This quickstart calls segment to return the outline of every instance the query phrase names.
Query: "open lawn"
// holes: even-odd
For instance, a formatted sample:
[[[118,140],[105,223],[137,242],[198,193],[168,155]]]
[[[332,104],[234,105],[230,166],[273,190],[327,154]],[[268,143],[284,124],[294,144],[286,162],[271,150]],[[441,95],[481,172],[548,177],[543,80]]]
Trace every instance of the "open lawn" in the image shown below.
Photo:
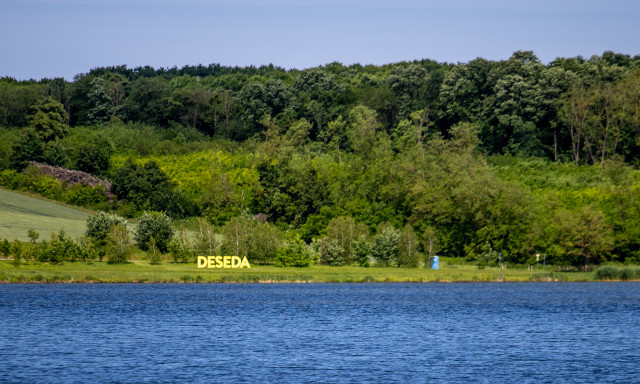
[[[439,270],[416,268],[381,268],[312,266],[307,268],[281,268],[273,266],[253,266],[249,269],[198,269],[195,264],[180,264],[165,262],[159,265],[151,265],[148,261],[141,260],[121,265],[112,265],[102,262],[78,262],[59,265],[37,264],[24,264],[18,267],[13,266],[11,261],[0,261],[0,282],[135,282],[282,282],[492,282],[515,281],[593,281],[593,273],[567,272],[560,273],[556,272],[530,271],[523,269],[507,269],[489,268],[481,270],[471,265],[448,265],[442,262]]]
[[[51,232],[57,232],[62,229],[69,235],[75,238],[82,236],[86,230],[86,221],[90,214],[85,212],[62,205],[11,191],[0,189],[0,239],[5,238],[12,240],[16,239],[24,241],[28,241],[27,232],[30,227],[40,233],[41,239],[48,239]]]

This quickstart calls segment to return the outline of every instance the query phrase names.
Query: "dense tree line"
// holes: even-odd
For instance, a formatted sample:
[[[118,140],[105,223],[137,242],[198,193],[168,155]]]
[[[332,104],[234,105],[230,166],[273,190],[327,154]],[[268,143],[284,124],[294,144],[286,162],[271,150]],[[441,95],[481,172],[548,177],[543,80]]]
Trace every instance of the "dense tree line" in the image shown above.
[[[379,66],[346,66],[336,63],[306,70],[286,70],[275,67],[226,68],[218,65],[163,69],[114,67],[97,68],[68,82],[61,79],[34,81],[0,80],[0,125],[0,183],[11,188],[32,190],[62,200],[135,217],[146,211],[162,211],[174,218],[200,216],[200,249],[212,249],[249,257],[252,261],[304,266],[308,263],[413,266],[435,253],[467,257],[483,265],[498,258],[517,263],[529,263],[537,252],[546,254],[550,263],[579,265],[607,260],[640,261],[640,201],[636,167],[640,164],[640,58],[606,52],[591,58],[558,59],[544,66],[531,52],[517,52],[507,60],[495,62],[479,59],[454,65],[426,60]],[[115,200],[109,201],[104,192],[81,186],[67,191],[63,184],[37,173],[29,161],[65,166],[110,179]],[[142,247],[174,252],[176,261],[193,257],[188,238],[177,234],[172,245],[143,242]],[[219,233],[225,241],[212,240]]]
[[[399,136],[403,134],[404,121],[417,118],[425,135],[437,132],[447,136],[453,126],[466,121],[480,126],[479,135],[484,153],[545,156],[555,161],[559,159],[593,163],[618,155],[631,163],[638,163],[638,142],[640,138],[640,114],[639,110],[640,58],[608,52],[589,58],[559,58],[544,66],[532,52],[516,52],[508,60],[490,61],[479,58],[468,63],[448,64],[425,60],[378,66],[344,65],[337,63],[305,70],[286,70],[273,66],[239,68],[216,65],[156,69],[149,67],[128,68],[124,66],[97,68],[78,76],[71,83],[61,79],[21,81],[6,78],[0,79],[0,124],[5,127],[23,127],[38,115],[32,110],[45,96],[60,103],[70,126],[101,124],[117,118],[125,122],[136,122],[167,127],[174,123],[195,128],[209,135],[243,141],[255,135],[264,136],[273,123],[286,133],[300,127],[300,121],[308,122],[307,139],[319,142],[330,140],[333,133],[330,124],[360,105],[374,110],[385,132]]]

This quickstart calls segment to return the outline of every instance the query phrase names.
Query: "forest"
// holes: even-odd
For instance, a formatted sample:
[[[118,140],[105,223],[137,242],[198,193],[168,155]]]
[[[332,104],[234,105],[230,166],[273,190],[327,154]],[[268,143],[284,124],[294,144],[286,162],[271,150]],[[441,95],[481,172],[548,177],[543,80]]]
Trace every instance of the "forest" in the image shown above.
[[[95,68],[68,81],[62,78],[21,81],[5,77],[0,80],[0,185],[9,189],[26,190],[71,204],[109,213],[115,224],[126,218],[166,217],[196,233],[193,240],[183,232],[168,233],[166,245],[147,238],[137,243],[141,250],[171,252],[177,261],[194,259],[201,252],[247,256],[252,263],[304,266],[312,263],[335,265],[419,266],[434,254],[464,258],[480,265],[495,265],[499,260],[516,264],[535,263],[535,254],[543,254],[547,262],[568,267],[594,265],[609,261],[635,263],[640,261],[640,57],[608,52],[589,58],[559,58],[545,65],[531,51],[517,51],[508,60],[492,61],[481,59],[455,64],[421,60],[377,66],[331,64],[303,70],[280,68],[272,65],[257,67],[193,66],[165,68],[115,66]]]

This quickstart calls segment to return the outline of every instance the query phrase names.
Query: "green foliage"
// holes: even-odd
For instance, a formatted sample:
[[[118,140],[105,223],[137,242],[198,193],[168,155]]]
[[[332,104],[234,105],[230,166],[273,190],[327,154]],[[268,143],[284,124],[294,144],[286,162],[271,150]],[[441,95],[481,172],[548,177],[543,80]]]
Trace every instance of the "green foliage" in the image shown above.
[[[279,228],[293,230],[318,249],[321,263],[342,264],[414,266],[433,254],[478,259],[501,252],[509,263],[527,263],[539,251],[555,264],[578,266],[613,260],[627,263],[640,259],[640,216],[638,196],[640,153],[638,106],[640,102],[638,59],[609,53],[587,59],[558,59],[546,65],[527,50],[502,61],[474,60],[467,63],[442,64],[427,60],[366,67],[335,64],[293,72],[270,66],[258,68],[229,68],[216,65],[167,69],[97,68],[73,81],[25,82],[0,78],[0,125],[24,128],[5,131],[0,139],[0,169],[0,182],[7,187],[33,191],[66,202],[135,216],[145,210],[163,211],[174,218],[201,215],[209,222],[194,232],[198,252],[247,255],[253,263],[273,263],[283,239]],[[70,188],[31,170],[20,173],[32,161],[69,165],[111,178],[117,199],[111,204],[106,191],[78,185]],[[398,230],[397,248],[388,233],[368,240],[369,231],[386,222]],[[67,129],[63,112],[68,110],[72,127]],[[212,224],[221,227],[217,235]]]
[[[371,254],[377,265],[382,266],[398,266],[398,253],[399,249],[400,233],[392,226],[387,223],[385,224],[381,224],[375,236],[373,237],[371,247]]]
[[[126,226],[127,221],[123,218],[115,214],[111,214],[103,211],[98,211],[87,219],[87,226],[86,235],[96,241],[101,242],[105,241],[113,227],[119,225]]]
[[[365,238],[361,237],[354,242],[353,247],[354,261],[360,266],[369,267],[371,263],[371,245],[369,241]]]
[[[318,249],[319,255],[319,264],[334,266],[340,266],[345,264],[345,250],[339,245],[338,241],[334,239],[325,238],[320,240]]]
[[[492,264],[495,264],[498,260],[498,252],[492,248],[490,244],[486,243],[482,245],[478,251],[470,252],[468,258],[474,260],[479,269],[483,269]]]
[[[13,144],[11,148],[10,163],[11,168],[21,171],[27,167],[30,161],[40,162],[44,160],[44,154],[45,146],[44,144],[33,129],[26,129],[21,134],[19,138]]]
[[[188,216],[194,214],[196,210],[191,201],[184,197],[180,191],[176,189],[165,173],[161,170],[157,163],[150,161],[141,166],[129,159],[123,166],[114,170],[112,177],[112,190],[115,195],[129,203],[138,210],[145,210],[164,211],[173,216],[179,217]]]
[[[107,238],[106,246],[107,262],[110,264],[120,264],[128,262],[131,250],[131,242],[127,228],[123,224],[118,224],[110,228]]]
[[[198,218],[198,227],[196,233],[195,232],[196,247],[198,255],[209,256],[218,255],[221,253],[222,241],[222,236],[216,233],[215,228],[203,218]]]
[[[11,243],[10,252],[11,257],[12,255],[13,261],[13,265],[17,267],[21,265],[22,254],[23,250],[22,244],[17,240],[13,240],[15,241]]]
[[[159,265],[161,261],[161,253],[157,246],[155,239],[151,237],[148,244],[148,252],[150,255],[150,264],[155,265]]]
[[[61,138],[66,134],[67,128],[68,117],[63,105],[59,102],[50,97],[46,97],[33,106],[33,113],[28,118],[30,127],[34,130],[39,140],[46,143]]]
[[[285,242],[277,251],[275,259],[275,265],[281,267],[308,267],[311,262],[311,252],[308,246],[297,236],[293,236]]]
[[[91,124],[99,124],[109,121],[116,111],[113,106],[113,100],[107,89],[107,85],[104,79],[96,76],[91,83],[91,88],[87,96],[88,96],[89,109],[87,113],[88,121]]]
[[[10,255],[11,249],[11,245],[8,239],[4,238],[1,242],[0,240],[0,253],[3,257],[7,257]]]
[[[417,267],[421,257],[418,248],[419,243],[416,234],[411,225],[407,224],[401,232],[398,241],[398,266],[407,267]]]
[[[165,214],[161,212],[146,212],[138,218],[138,226],[134,237],[138,247],[143,250],[147,250],[150,239],[153,237],[159,250],[162,252],[166,252],[168,250],[168,246],[174,235],[174,230],[171,224],[171,219]]]
[[[168,248],[173,258],[175,263],[181,262],[186,263],[191,262],[195,262],[197,254],[197,249],[196,245],[189,237],[186,231],[182,230],[169,242]]]
[[[89,141],[81,144],[76,148],[75,163],[75,168],[93,175],[105,177],[110,167],[110,160],[113,150],[111,142],[102,136],[93,136]]]
[[[339,253],[330,259],[337,260],[332,263],[340,262],[336,265],[351,264],[355,259],[354,248],[354,244],[358,239],[368,237],[369,233],[368,229],[363,223],[356,223],[354,219],[350,216],[346,217],[342,216],[331,220],[328,224],[326,230],[326,246]],[[321,251],[321,260],[323,259]],[[335,265],[330,263],[330,265]]]
[[[276,251],[280,247],[282,235],[278,229],[272,224],[260,221],[254,217],[246,215],[242,215],[232,219],[222,227],[222,234],[225,240],[222,249],[223,253],[230,255],[236,255],[240,257],[247,257],[251,263],[267,264],[273,262],[276,255]]]
[[[595,270],[594,280],[640,280],[640,267],[624,267],[606,266],[602,266]]]
[[[66,234],[63,229],[56,233],[51,233],[50,241],[41,241],[35,250],[35,259],[40,262],[46,262],[54,264],[58,264],[67,261],[74,262],[72,261],[86,260],[89,256],[89,251],[87,244],[76,241]]]

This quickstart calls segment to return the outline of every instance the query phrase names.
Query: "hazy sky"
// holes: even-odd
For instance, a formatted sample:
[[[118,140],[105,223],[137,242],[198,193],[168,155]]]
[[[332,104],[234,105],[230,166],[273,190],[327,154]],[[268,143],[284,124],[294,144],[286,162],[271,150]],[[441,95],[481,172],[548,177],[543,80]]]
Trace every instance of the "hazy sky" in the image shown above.
[[[465,62],[478,57],[495,60],[506,59],[516,50],[533,50],[544,63],[558,57],[589,56],[609,50],[632,55],[640,55],[640,0],[423,0],[274,0],[111,0],[0,0],[0,75],[22,79],[50,77],[63,77],[70,79],[95,67],[117,65],[166,67],[216,63],[235,66],[273,64],[287,68],[306,68],[338,61],[344,63],[378,64],[426,58],[442,62]]]

